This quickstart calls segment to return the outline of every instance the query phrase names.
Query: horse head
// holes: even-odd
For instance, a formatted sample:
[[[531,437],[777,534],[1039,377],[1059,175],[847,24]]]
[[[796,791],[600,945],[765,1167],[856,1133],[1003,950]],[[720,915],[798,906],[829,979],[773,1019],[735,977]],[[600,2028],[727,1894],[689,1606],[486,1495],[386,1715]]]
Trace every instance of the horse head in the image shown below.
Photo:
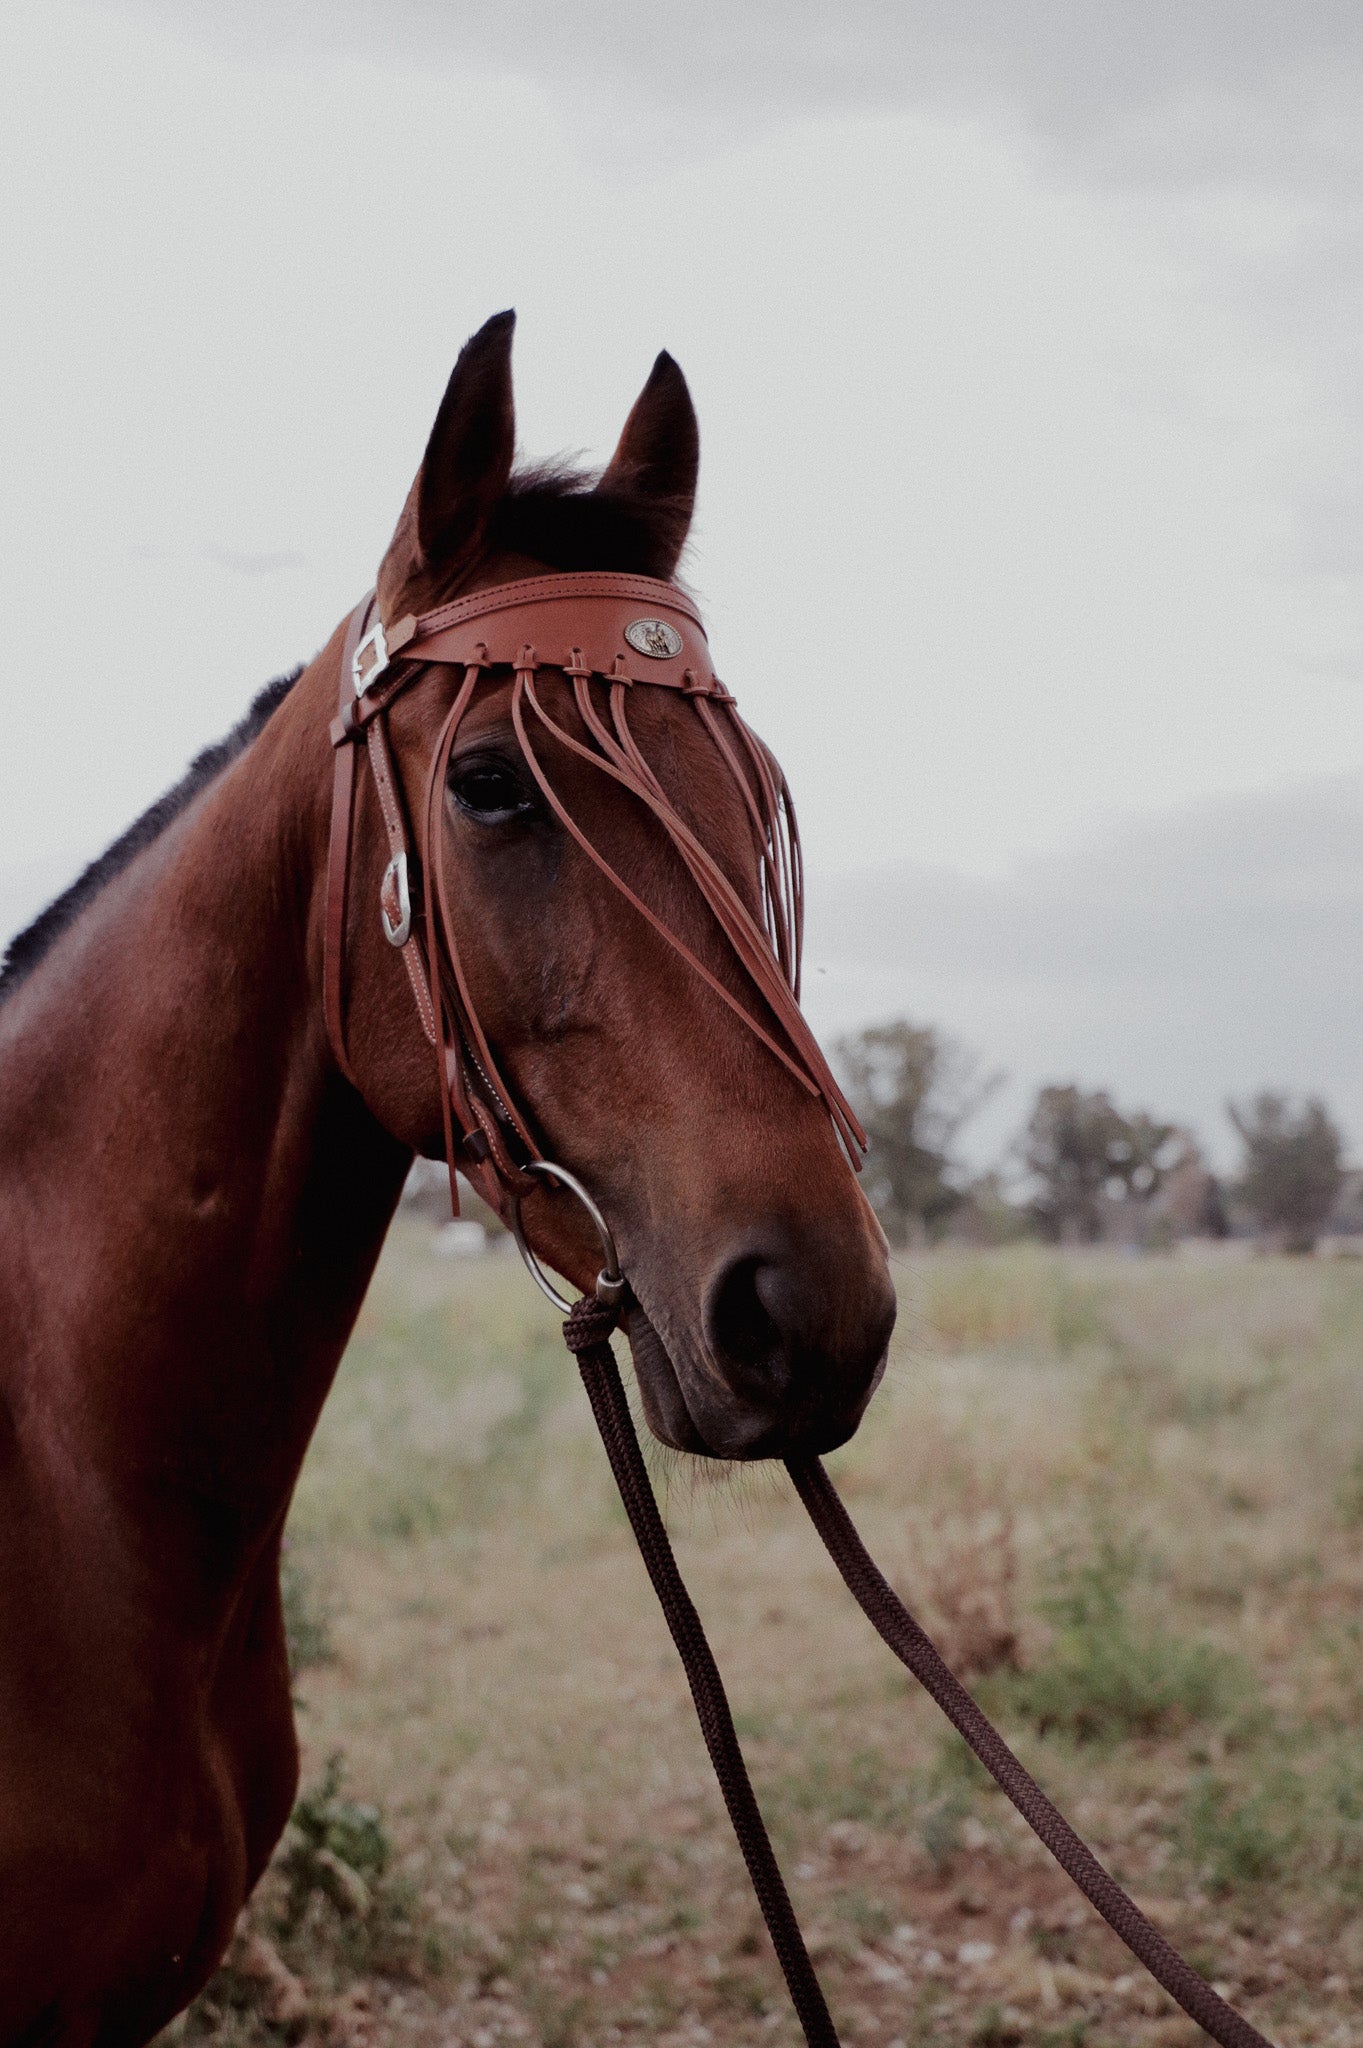
[[[633,687],[612,724],[609,684],[542,665],[528,679],[497,663],[480,672],[450,726],[458,669],[430,668],[386,710],[388,748],[419,852],[447,909],[449,946],[417,916],[418,940],[440,973],[474,1094],[501,1108],[504,1091],[532,1148],[571,1169],[591,1191],[613,1230],[630,1290],[624,1317],[650,1428],[668,1445],[731,1459],[827,1450],[852,1434],[883,1368],[894,1311],[883,1236],[858,1185],[829,1105],[841,1101],[817,1054],[790,1058],[787,1037],[803,1030],[789,996],[749,970],[715,910],[716,890],[773,953],[798,951],[796,922],[771,918],[773,856],[758,799],[783,785],[765,749],[724,737],[715,705],[675,688]],[[377,582],[377,614],[387,628],[459,598],[565,570],[673,579],[692,518],[700,442],[683,374],[661,355],[599,480],[553,471],[513,473],[512,315],[492,319],[461,352]],[[415,1151],[439,1157],[448,1140],[440,1061],[418,1027],[407,975],[377,915],[388,849],[371,790],[357,817],[346,944],[347,1058],[363,1095],[384,1126]],[[528,1179],[523,1224],[537,1255],[585,1288],[601,1263],[598,1243],[569,1197]],[[660,800],[654,805],[601,766],[605,746]],[[662,626],[650,651],[662,652],[678,637]]]

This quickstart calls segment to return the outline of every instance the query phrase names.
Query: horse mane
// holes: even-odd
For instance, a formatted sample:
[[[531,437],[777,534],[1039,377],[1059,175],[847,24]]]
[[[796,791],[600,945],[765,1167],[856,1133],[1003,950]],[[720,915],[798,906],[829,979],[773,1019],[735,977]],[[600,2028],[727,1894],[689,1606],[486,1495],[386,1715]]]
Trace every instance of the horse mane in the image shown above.
[[[665,577],[689,525],[690,504],[622,489],[599,490],[595,473],[559,460],[517,472],[490,516],[485,539],[486,553],[523,553],[562,571],[592,569]],[[0,1004],[16,991],[111,880],[126,869],[254,741],[302,672],[302,663],[261,690],[242,719],[225,738],[199,752],[181,780],[159,798],[10,942],[0,964]]]
[[[302,665],[268,684],[256,697],[247,713],[226,737],[198,753],[179,782],[157,799],[100,855],[22,931],[11,940],[0,967],[0,1004],[19,987],[107,884],[166,830],[173,820],[251,744],[302,672]]]

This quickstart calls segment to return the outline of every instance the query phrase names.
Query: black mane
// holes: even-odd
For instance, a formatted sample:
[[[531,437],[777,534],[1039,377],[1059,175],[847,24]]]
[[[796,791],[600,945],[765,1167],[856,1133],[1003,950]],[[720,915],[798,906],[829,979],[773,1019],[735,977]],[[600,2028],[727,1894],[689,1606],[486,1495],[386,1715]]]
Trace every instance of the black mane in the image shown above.
[[[561,462],[526,470],[513,477],[503,498],[492,511],[484,539],[486,553],[520,552],[563,572],[592,569],[666,577],[686,534],[691,504],[618,489],[598,491],[594,474]],[[163,833],[176,817],[252,743],[302,672],[301,665],[263,688],[240,723],[223,739],[199,753],[182,779],[159,799],[11,942],[0,965],[0,1003],[19,987],[108,882]]]
[[[0,965],[0,1003],[18,988],[109,881],[124,870],[141,851],[155,841],[199,793],[251,744],[302,672],[301,665],[263,688],[236,727],[223,739],[203,750],[174,788],[162,795],[19,934],[12,939]]]

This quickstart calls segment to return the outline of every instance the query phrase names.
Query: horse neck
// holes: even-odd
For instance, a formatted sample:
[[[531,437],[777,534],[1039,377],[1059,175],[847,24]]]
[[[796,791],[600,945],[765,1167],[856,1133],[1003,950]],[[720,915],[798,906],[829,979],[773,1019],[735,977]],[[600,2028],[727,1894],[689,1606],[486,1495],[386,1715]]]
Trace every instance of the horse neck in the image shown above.
[[[54,1412],[84,1458],[129,1475],[161,1473],[262,1525],[281,1512],[397,1202],[408,1159],[333,1069],[321,1020],[321,932],[330,786],[326,729],[335,701],[339,641],[333,640],[247,751],[99,896],[0,1014],[0,1245],[0,1329],[12,1322],[23,1398]]]

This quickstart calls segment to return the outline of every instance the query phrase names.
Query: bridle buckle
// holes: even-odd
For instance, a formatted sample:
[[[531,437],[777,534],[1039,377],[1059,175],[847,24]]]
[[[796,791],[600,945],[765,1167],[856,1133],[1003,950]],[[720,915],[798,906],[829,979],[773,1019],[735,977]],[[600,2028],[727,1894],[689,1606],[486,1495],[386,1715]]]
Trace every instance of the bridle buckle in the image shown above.
[[[361,698],[389,665],[389,653],[382,620],[377,620],[357,644],[351,663],[351,672],[356,696]],[[366,653],[370,657],[366,666]]]
[[[393,947],[400,948],[406,944],[412,930],[412,910],[407,859],[405,852],[400,852],[389,862],[380,887],[380,909],[384,936]],[[390,918],[388,903],[390,888],[396,899],[397,919]]]

